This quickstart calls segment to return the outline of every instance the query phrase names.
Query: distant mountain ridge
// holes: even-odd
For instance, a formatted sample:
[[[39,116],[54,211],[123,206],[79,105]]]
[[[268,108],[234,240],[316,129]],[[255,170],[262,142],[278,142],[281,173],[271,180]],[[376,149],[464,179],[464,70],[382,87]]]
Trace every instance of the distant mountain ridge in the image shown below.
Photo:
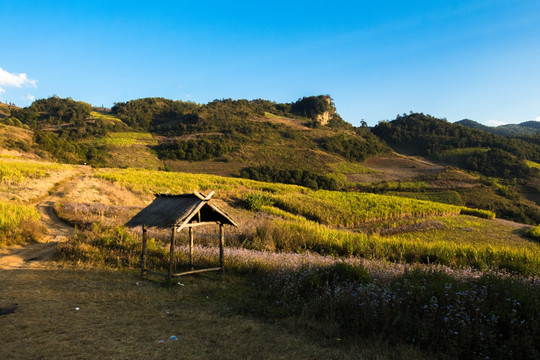
[[[523,122],[519,124],[511,124],[496,126],[497,127],[487,126],[473,120],[467,119],[463,119],[454,123],[456,124],[468,127],[474,129],[480,130],[502,136],[511,136],[534,135],[540,132],[540,121],[534,121],[534,120]]]

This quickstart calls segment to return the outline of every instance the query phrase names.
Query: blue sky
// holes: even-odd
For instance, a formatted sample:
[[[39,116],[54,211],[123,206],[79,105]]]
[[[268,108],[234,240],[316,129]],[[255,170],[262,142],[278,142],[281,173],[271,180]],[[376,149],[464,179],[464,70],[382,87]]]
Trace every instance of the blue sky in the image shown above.
[[[422,112],[453,121],[469,118],[490,125],[540,119],[540,1],[451,1],[275,1],[260,3],[256,1],[18,1],[0,0],[1,43],[0,48],[0,100],[22,106],[30,105],[32,99],[56,95],[85,101],[97,106],[144,97],[155,96],[205,103],[214,99],[228,98],[267,99],[279,102],[292,102],[303,96],[330,94],[343,118],[357,126],[363,118],[371,125],[409,111]]]

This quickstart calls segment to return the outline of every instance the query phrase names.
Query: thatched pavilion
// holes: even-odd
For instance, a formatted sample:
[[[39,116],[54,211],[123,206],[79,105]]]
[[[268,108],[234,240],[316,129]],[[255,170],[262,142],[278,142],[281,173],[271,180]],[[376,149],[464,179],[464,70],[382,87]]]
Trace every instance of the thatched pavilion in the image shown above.
[[[201,272],[212,271],[219,271],[224,272],[224,225],[238,226],[233,219],[211,201],[213,190],[207,197],[196,191],[189,194],[172,195],[168,194],[157,194],[154,201],[126,223],[126,227],[133,227],[142,226],[142,234],[143,232],[141,259],[141,277],[145,276],[147,272],[167,277],[169,281],[174,277]],[[220,239],[220,267],[193,269],[197,266],[193,264],[193,227],[211,225],[213,224],[219,225]],[[167,274],[146,269],[146,246],[147,238],[146,233],[148,228],[171,229],[169,261],[169,269]],[[175,241],[175,234],[185,228],[189,228],[190,250],[189,260],[190,271],[173,274],[173,260]]]

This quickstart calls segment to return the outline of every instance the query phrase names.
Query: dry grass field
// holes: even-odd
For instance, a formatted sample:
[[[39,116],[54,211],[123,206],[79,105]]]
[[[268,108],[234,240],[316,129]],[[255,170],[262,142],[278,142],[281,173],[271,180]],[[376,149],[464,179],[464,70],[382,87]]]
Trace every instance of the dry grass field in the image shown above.
[[[310,324],[295,320],[269,320],[241,314],[248,311],[250,296],[243,278],[215,275],[185,277],[181,279],[183,285],[170,288],[148,281],[141,281],[136,273],[93,269],[67,268],[46,265],[42,267],[0,271],[0,309],[17,303],[15,312],[0,316],[0,324],[3,334],[0,358],[7,359],[240,359],[428,359],[429,357],[409,347],[386,346],[383,342],[372,341],[345,342],[322,332],[318,337],[309,332]],[[175,335],[179,340],[168,340]]]
[[[474,279],[484,276],[487,282],[502,269],[504,251],[523,263],[521,279],[538,278],[538,243],[521,236],[523,226],[509,222],[459,215],[459,207],[442,204],[353,192],[314,191],[296,186],[264,183],[235,178],[142,170],[100,169],[29,162],[25,168],[20,161],[4,158],[5,174],[13,174],[0,194],[6,201],[36,207],[48,232],[38,242],[0,249],[0,326],[3,331],[0,359],[89,359],[291,359],[409,359],[454,358],[435,346],[415,346],[397,327],[393,338],[385,337],[384,333],[399,318],[388,315],[393,307],[399,307],[405,323],[416,310],[427,311],[417,299],[431,291],[436,299],[465,315],[478,308],[474,291],[485,288]],[[227,275],[209,274],[181,278],[169,289],[159,282],[141,280],[136,269],[138,238],[123,238],[124,230],[116,227],[153,199],[152,191],[186,192],[190,189],[205,191],[215,188],[219,203],[240,225],[240,229],[228,232]],[[316,265],[277,270],[266,264],[271,256],[280,269],[296,256],[312,256],[304,250],[309,246],[323,262],[346,262],[371,275],[373,282],[368,284],[335,278],[336,284],[326,283]],[[362,333],[358,321],[366,327],[377,324],[377,318],[359,317],[357,302],[368,305],[372,298],[374,309],[393,291],[402,302],[380,309],[390,320],[382,325],[385,329]],[[389,268],[411,268],[461,273],[457,279],[440,275],[440,283],[427,281],[429,273],[393,273]],[[383,272],[389,279],[399,277],[422,282],[408,298],[406,289],[390,287],[391,280],[376,280]],[[278,315],[266,301],[271,298],[261,288],[274,286],[287,297]],[[534,336],[535,323],[526,320],[535,304],[533,299],[530,307],[513,306],[533,330],[524,334],[528,340]],[[510,297],[521,300],[521,287],[512,283],[504,271],[499,281],[506,282]],[[360,221],[347,228],[349,214],[361,215],[360,210],[369,212],[375,220],[367,223]],[[273,201],[275,206],[262,204],[259,210],[248,209],[245,204],[249,196]],[[468,266],[484,265],[485,270],[442,266],[446,255]],[[510,312],[489,303],[483,311],[486,317],[493,311],[505,314]],[[350,256],[338,258],[324,254],[367,252],[365,258]],[[425,213],[400,209],[408,203],[428,208]],[[434,310],[425,324],[439,328],[438,312]],[[314,301],[315,307],[294,312],[306,304],[298,294]],[[271,252],[258,251],[266,244],[290,250]],[[358,274],[346,266],[338,268],[355,281]],[[460,298],[470,290],[470,303],[459,305]],[[419,172],[433,173],[437,170],[424,163]],[[333,291],[342,291],[340,303],[334,296],[324,297]],[[347,327],[354,312],[358,319],[352,330]],[[128,253],[135,261],[129,264],[120,258]],[[61,245],[54,262],[55,243],[67,241]],[[471,333],[455,340],[464,341],[478,335]],[[305,216],[322,219],[325,225],[308,220]],[[399,252],[401,261],[386,262]],[[198,251],[212,249],[203,241]],[[529,254],[523,259],[516,257],[517,251]],[[80,228],[76,229],[63,222],[56,215]],[[454,351],[460,347],[440,341]],[[339,203],[344,212],[343,217],[335,207]],[[457,330],[475,328],[468,323]],[[298,248],[299,254],[283,254]],[[442,297],[439,287],[450,293]],[[370,206],[361,205],[370,199],[374,200]],[[424,349],[437,351],[433,356]],[[369,176],[378,176],[358,168]],[[384,199],[391,202],[381,208]],[[346,321],[340,323],[340,313]]]

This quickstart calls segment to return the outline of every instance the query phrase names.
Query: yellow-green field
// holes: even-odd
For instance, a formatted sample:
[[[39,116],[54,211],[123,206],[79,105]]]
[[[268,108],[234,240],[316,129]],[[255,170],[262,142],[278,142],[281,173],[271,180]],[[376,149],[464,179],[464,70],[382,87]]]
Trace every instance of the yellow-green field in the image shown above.
[[[262,199],[258,213],[278,217],[273,220],[257,225],[257,229],[243,244],[251,248],[278,251],[310,251],[341,256],[355,256],[411,263],[437,263],[453,267],[472,266],[479,268],[505,269],[531,274],[540,274],[540,245],[512,233],[513,229],[492,221],[492,213],[442,203],[366,193],[312,190],[298,186],[266,183],[243,179],[197,174],[187,174],[142,170],[107,169],[99,171],[95,176],[139,193],[158,192],[184,193],[196,190],[204,192],[215,189],[217,198],[241,201],[253,195]],[[374,234],[363,233],[361,229],[366,223],[376,223],[409,219],[434,219],[442,223],[440,229],[424,230],[421,226],[416,231],[413,227],[402,234],[382,237]],[[487,218],[483,219],[460,214],[465,213]],[[339,228],[359,229],[359,233]]]
[[[110,133],[105,136],[101,138],[88,140],[95,146],[107,146],[128,147],[134,145],[153,145],[157,144],[157,140],[150,133],[140,132],[113,132],[115,133]]]
[[[99,112],[93,111],[90,113],[91,117],[95,119],[104,120],[112,122],[120,122],[122,121],[118,118],[114,116],[104,114]]]
[[[140,198],[150,202],[152,192],[186,193],[196,190],[206,193],[215,189],[215,197],[240,225],[239,229],[227,229],[226,265],[228,282],[222,291],[202,294],[200,298],[221,308],[231,308],[221,300],[228,295],[237,307],[231,312],[248,314],[241,322],[252,321],[252,315],[269,319],[271,323],[284,316],[293,322],[304,321],[308,338],[324,329],[323,340],[354,342],[358,339],[390,338],[393,343],[426,349],[438,356],[449,351],[457,358],[466,358],[471,352],[494,355],[502,345],[521,355],[531,353],[530,345],[538,327],[534,321],[539,301],[534,288],[540,274],[540,243],[519,235],[522,231],[519,226],[491,219],[493,213],[443,203],[369,193],[315,190],[293,185],[267,183],[238,178],[137,169],[85,169],[85,181],[62,188],[63,197],[71,202],[57,205],[58,215],[71,222],[79,222],[85,226],[58,248],[57,259],[62,265],[133,269],[139,266],[141,243],[138,233],[117,225],[125,222],[137,209],[127,200],[121,204],[109,199]],[[40,219],[35,208],[11,202],[0,203],[0,235],[5,239],[24,238],[28,234],[26,222]],[[216,236],[197,228],[196,262],[204,266],[215,266],[217,259]],[[161,241],[161,234],[150,229],[147,265],[153,269],[168,267],[169,253]],[[177,268],[187,265],[186,237],[179,236],[174,261]],[[83,204],[80,196],[73,196],[93,187],[104,201]],[[179,294],[199,281],[181,279],[168,293]],[[91,282],[92,294],[111,292],[101,282]],[[508,329],[521,336],[502,341],[501,328]],[[183,298],[171,305],[163,304],[165,311],[186,307]],[[106,297],[94,300],[90,307],[106,308]],[[134,333],[140,326],[126,321],[125,333]],[[7,354],[31,354],[11,345]],[[116,347],[115,356],[132,347],[133,343]],[[249,299],[257,299],[240,308],[238,299]],[[36,171],[20,176],[47,176]],[[147,343],[143,356],[154,353]],[[152,344],[161,336],[154,328]],[[87,341],[94,341],[95,335],[85,333]],[[135,309],[128,308],[124,313],[127,319]],[[494,335],[489,340],[480,340],[488,333]],[[11,244],[1,239],[0,245]],[[501,319],[493,323],[493,315]]]
[[[526,160],[525,159],[525,163],[531,168],[533,168],[540,169],[540,164],[537,163],[532,161]]]
[[[37,179],[50,176],[50,172],[58,172],[64,170],[73,168],[73,166],[54,163],[49,163],[26,160],[21,160],[2,158],[0,161],[0,183],[7,184],[19,184],[28,179]]]

